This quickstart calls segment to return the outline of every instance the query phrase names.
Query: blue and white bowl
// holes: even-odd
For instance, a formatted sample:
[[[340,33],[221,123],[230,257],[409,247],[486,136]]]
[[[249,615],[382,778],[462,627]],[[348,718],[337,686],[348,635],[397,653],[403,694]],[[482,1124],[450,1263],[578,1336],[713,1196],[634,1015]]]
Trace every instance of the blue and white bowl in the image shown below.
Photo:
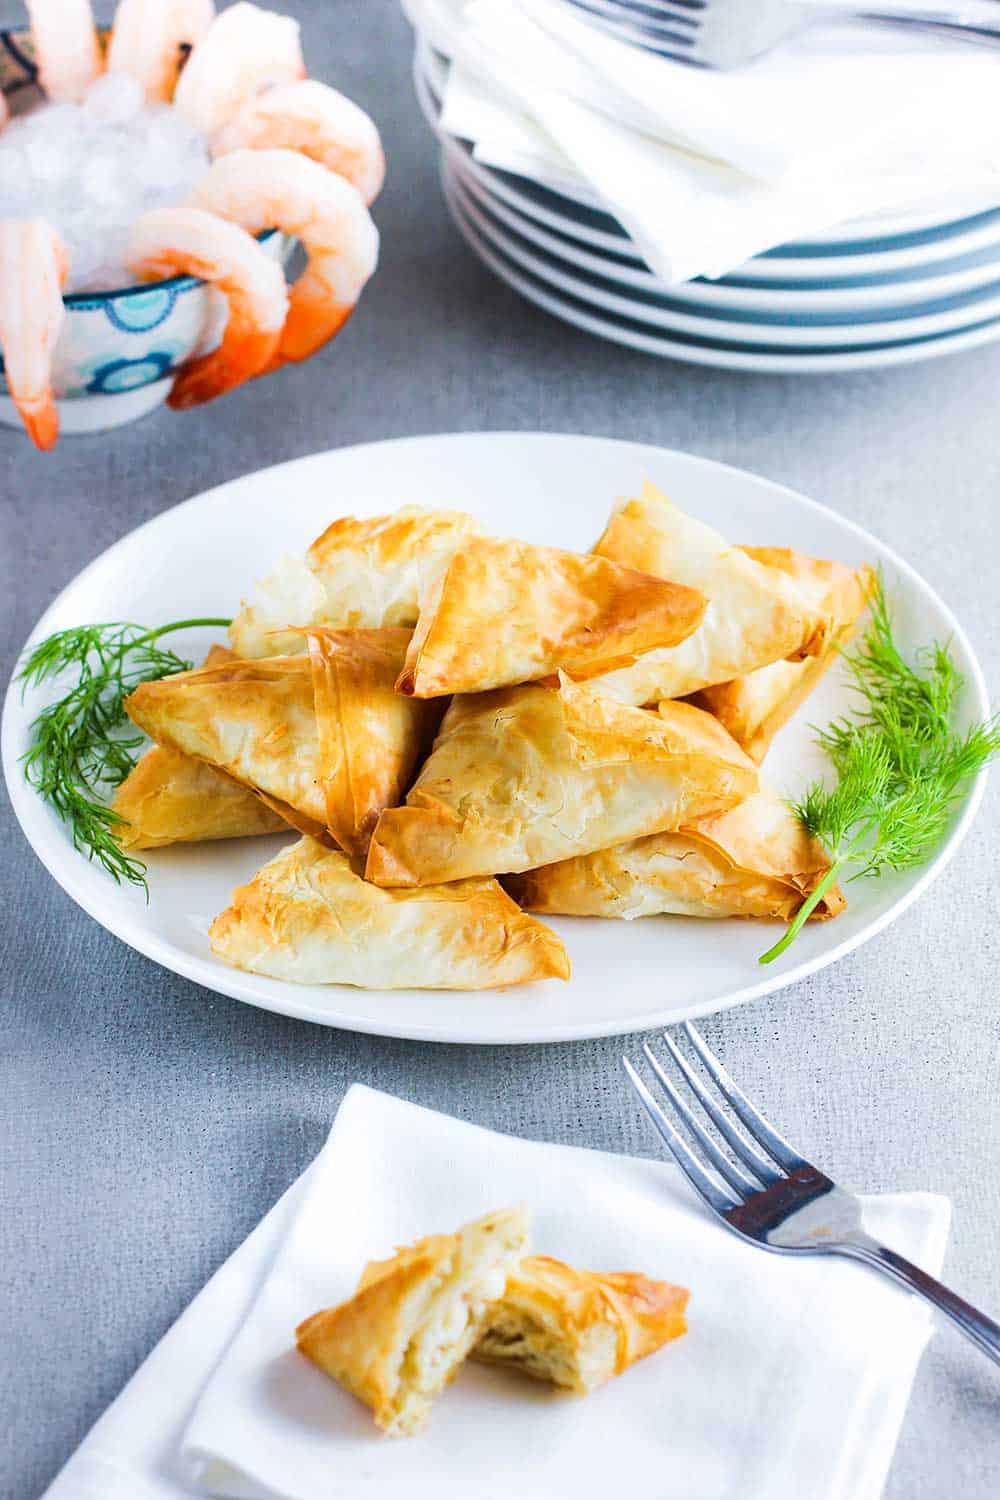
[[[195,277],[180,276],[161,282],[104,292],[71,294],[64,298],[67,314],[53,357],[53,388],[59,410],[61,434],[92,434],[128,423],[156,408],[167,398],[176,369],[193,355],[212,349],[220,339],[228,310],[222,294]],[[0,89],[12,100],[18,100],[37,87],[29,33],[24,30],[0,30]],[[285,237],[275,230],[259,236],[269,254],[280,259],[289,247]],[[19,428],[22,422],[9,395],[0,394],[0,424]],[[6,382],[0,377],[0,393],[6,392]]]

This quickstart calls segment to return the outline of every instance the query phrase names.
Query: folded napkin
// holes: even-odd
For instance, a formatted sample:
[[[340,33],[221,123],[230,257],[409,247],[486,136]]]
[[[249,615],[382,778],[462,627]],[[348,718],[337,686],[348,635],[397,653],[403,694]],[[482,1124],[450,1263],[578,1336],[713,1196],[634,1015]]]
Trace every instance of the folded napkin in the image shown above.
[[[405,1493],[409,1500],[607,1499],[627,1472],[656,1476],[655,1493],[666,1500],[774,1500],[877,1500],[890,1462],[917,1364],[932,1327],[926,1308],[878,1278],[844,1262],[776,1257],[742,1244],[705,1213],[676,1169],[661,1163],[508,1138],[357,1086],[348,1092],[323,1151],[179,1319],[54,1481],[45,1500],[172,1500],[193,1494],[289,1500],[356,1500]],[[468,1364],[435,1407],[427,1432],[414,1439],[383,1439],[365,1409],[294,1350],[294,1327],[303,1317],[352,1293],[362,1264],[402,1243],[521,1200],[530,1208],[535,1248],[598,1269],[638,1269],[690,1287],[690,1332],[585,1401],[500,1371]],[[949,1221],[948,1201],[922,1193],[865,1200],[868,1229],[934,1273],[941,1268]]]
[[[574,195],[574,173],[583,201],[600,203],[622,223],[653,270],[667,283],[725,274],[770,247],[819,232],[846,220],[971,193],[985,206],[1000,199],[1000,112],[995,109],[996,61],[964,43],[901,40],[874,25],[828,28],[794,41],[747,69],[725,74],[688,67],[616,42],[547,0],[477,0],[465,7],[453,0],[404,0],[412,21],[436,49],[455,59],[445,93],[442,128],[473,143],[476,157]]]

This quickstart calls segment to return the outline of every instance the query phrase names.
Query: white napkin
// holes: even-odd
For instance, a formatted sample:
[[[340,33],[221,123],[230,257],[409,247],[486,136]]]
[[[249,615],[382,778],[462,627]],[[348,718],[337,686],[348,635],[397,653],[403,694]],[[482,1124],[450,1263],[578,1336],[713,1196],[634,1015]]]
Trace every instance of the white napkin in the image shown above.
[[[408,1500],[605,1499],[620,1488],[623,1472],[656,1477],[655,1494],[668,1500],[776,1500],[876,1500],[889,1467],[918,1360],[932,1328],[926,1308],[871,1274],[842,1262],[772,1256],[740,1243],[703,1211],[676,1170],[661,1163],[507,1138],[357,1086],[349,1091],[321,1154],[183,1314],[55,1480],[45,1500],[170,1500],[201,1493],[255,1500],[356,1500],[405,1493]],[[584,1402],[528,1381],[470,1364],[438,1401],[427,1432],[414,1440],[381,1439],[367,1411],[296,1352],[292,1333],[299,1319],[350,1294],[364,1262],[414,1238],[519,1200],[530,1206],[535,1248],[596,1268],[641,1269],[691,1287],[690,1332]],[[939,1272],[950,1222],[948,1200],[921,1193],[865,1200],[868,1229],[932,1272]]]
[[[981,193],[983,206],[1000,198],[1000,111],[996,111],[997,61],[962,43],[903,43],[874,28],[833,28],[794,42],[739,73],[719,74],[656,58],[606,37],[546,0],[477,0],[464,8],[454,0],[405,0],[416,28],[456,61],[446,89],[442,127],[472,142],[478,159],[567,188],[566,162],[585,186],[584,199],[601,203],[623,224],[654,271],[668,283],[726,274],[763,250],[851,219],[959,194]]]
[[[943,133],[952,137],[971,117],[988,129],[995,121],[998,65],[995,50],[936,34],[860,21],[842,21],[799,34],[741,68],[724,71],[692,67],[616,40],[554,0],[476,0],[465,13],[472,26],[486,28],[498,49],[524,48],[526,37],[522,22],[530,18],[557,46],[545,50],[547,84],[619,119],[625,118],[618,100],[627,101],[633,122],[650,133],[774,182],[790,173],[805,176],[878,151],[912,131],[923,141],[928,110]],[[562,53],[564,71],[551,75],[552,57]]]

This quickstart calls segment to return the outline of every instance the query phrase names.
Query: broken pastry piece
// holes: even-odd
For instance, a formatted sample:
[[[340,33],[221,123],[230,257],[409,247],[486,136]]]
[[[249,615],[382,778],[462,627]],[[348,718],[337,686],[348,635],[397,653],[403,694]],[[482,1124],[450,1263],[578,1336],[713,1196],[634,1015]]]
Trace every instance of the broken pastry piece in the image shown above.
[[[288,981],[309,984],[349,984],[360,988],[474,990],[505,987],[553,977],[568,979],[570,962],[559,937],[522,911],[494,879],[473,879],[414,890],[383,890],[366,882],[347,856],[306,837],[271,859],[248,884],[234,891],[230,907],[215,918],[208,932],[213,952],[238,968]]]
[[[366,877],[381,886],[420,886],[480,875],[522,871],[686,823],[735,804],[757,789],[757,770],[714,718],[686,704],[669,704],[662,716],[597,697],[589,688],[562,678],[557,686],[535,684],[454,698],[446,713],[436,741],[403,807],[388,808],[380,817],[369,850]]]
[[[778,660],[798,660],[822,652],[828,644],[832,624],[826,610],[810,602],[781,570],[766,566],[704,524],[687,516],[647,481],[639,498],[626,500],[618,507],[594,549],[595,553],[701,591],[709,600],[701,625],[680,645],[648,652],[630,666],[593,679],[594,689],[623,703],[638,705],[686,696],[713,684],[730,681]]]
[[[472,1352],[472,1359],[508,1368],[585,1395],[686,1331],[685,1309],[689,1295],[686,1289],[632,1272],[602,1273],[579,1270],[544,1255],[525,1257],[509,1276],[503,1296],[489,1310],[483,1331]]]
[[[306,650],[303,635],[287,628],[316,624],[345,629],[416,625],[421,597],[462,540],[481,531],[479,523],[465,513],[406,506],[393,514],[360,519],[346,517],[336,520],[312,544],[303,558],[283,557],[271,575],[257,584],[253,601],[245,601],[230,627],[230,642],[238,655],[247,659],[292,654]]]
[[[706,607],[703,595],[603,558],[504,539],[482,538],[466,541],[456,552],[424,600],[398,685],[399,692],[421,697],[477,692],[537,680],[561,669],[576,680],[631,664],[639,654],[686,639],[699,623]]]
[[[734,917],[791,919],[829,869],[829,860],[821,846],[811,839],[786,803],[771,788],[763,788],[732,809],[702,818],[678,832],[660,833],[509,878],[504,882],[524,908],[541,913],[630,919],[661,914],[714,918]],[[816,920],[837,915],[847,903],[836,884],[829,889],[811,916]]]
[[[805,556],[787,548],[743,548],[756,562],[789,576],[804,596],[831,616],[831,635],[823,652],[799,662],[777,661],[736,680],[709,687],[694,695],[692,701],[715,715],[757,764],[762,762],[776,734],[804,702],[852,636],[858,619],[865,609],[874,577],[869,567],[854,570],[841,563]]]
[[[198,758],[255,791],[265,804],[302,832],[332,840],[350,852],[363,853],[381,808],[401,799],[417,761],[431,741],[441,711],[436,705],[410,701],[394,693],[394,682],[404,659],[409,632],[402,629],[333,632],[319,629],[304,635],[310,654],[245,661],[239,659],[141,684],[125,703],[128,715],[158,743]]]
[[[341,1305],[316,1313],[299,1326],[295,1334],[300,1352],[371,1408],[377,1425],[390,1436],[413,1434],[425,1426],[434,1399],[452,1379],[481,1333],[488,1310],[503,1293],[510,1272],[524,1252],[528,1223],[522,1207],[488,1214],[452,1234],[432,1235],[365,1269],[356,1293]]]

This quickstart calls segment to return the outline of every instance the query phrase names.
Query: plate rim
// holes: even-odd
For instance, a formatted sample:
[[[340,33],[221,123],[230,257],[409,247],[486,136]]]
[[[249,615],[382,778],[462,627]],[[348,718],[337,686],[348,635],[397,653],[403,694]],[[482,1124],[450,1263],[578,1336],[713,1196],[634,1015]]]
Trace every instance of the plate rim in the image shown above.
[[[475,255],[499,278],[529,302],[570,327],[653,356],[707,368],[768,375],[828,375],[913,364],[984,346],[1000,339],[1000,317],[970,329],[869,348],[838,350],[832,353],[770,349],[765,352],[714,345],[707,341],[702,345],[679,342],[667,332],[649,327],[634,330],[625,321],[615,322],[598,308],[577,308],[550,285],[539,286],[530,272],[508,264],[503,252],[481,242],[476,229],[462,218],[462,209],[453,205],[443,181],[442,190],[454,224]]]
[[[886,348],[967,331],[1000,317],[1000,279],[973,302],[945,311],[919,313],[905,308],[894,319],[877,315],[840,323],[800,322],[775,316],[755,321],[750,313],[742,320],[706,309],[673,309],[630,299],[628,287],[607,290],[596,283],[611,278],[560,263],[553,254],[544,260],[543,253],[517,243],[512,237],[519,234],[490,218],[490,210],[478,202],[448,157],[442,159],[442,174],[461,201],[461,206],[484,239],[538,279],[569,296],[616,317],[625,318],[670,335],[675,333],[705,340],[829,356],[838,350],[868,343]],[[672,290],[652,294],[670,298]]]
[[[351,996],[368,992],[336,985],[339,1007],[335,1015],[319,1014],[314,1003],[298,1002],[291,982],[273,981],[279,987],[266,1003],[243,982],[241,971],[185,953],[142,926],[129,912],[98,913],[81,874],[92,867],[44,818],[45,805],[23,778],[15,746],[21,696],[15,674],[26,650],[46,633],[66,598],[118,552],[177,512],[220,500],[229,489],[260,477],[285,475],[297,466],[321,466],[332,457],[350,451],[514,440],[520,445],[592,444],[656,453],[708,471],[721,471],[776,492],[809,511],[830,518],[868,549],[873,542],[908,585],[930,599],[967,661],[966,684],[974,699],[973,712],[984,718],[990,709],[983,671],[966,631],[939,594],[897,551],[856,522],[808,495],[747,469],[663,445],[576,433],[503,430],[406,435],[328,449],[242,474],[185,499],[132,528],[94,558],[63,586],[36,622],[15,660],[15,667],[5,693],[0,738],[0,750],[7,789],[21,831],[39,861],[64,892],[106,931],[170,972],[259,1009],[357,1033],[457,1045],[536,1045],[632,1034],[678,1021],[676,1013],[653,1010],[580,1023],[510,1022],[487,1035],[462,1028],[462,1008],[456,1007],[454,1025],[420,1022],[380,1024],[378,1016],[350,1013]],[[950,863],[968,833],[981,805],[990,772],[985,767],[971,784],[958,819],[934,859],[886,911],[830,949],[717,998],[696,1002],[684,1009],[687,1020],[717,1013],[795,985],[866,944],[905,913]]]
[[[641,264],[615,262],[611,255],[539,222],[495,194],[470,169],[470,159],[451,142],[443,142],[442,146],[449,168],[474,199],[508,227],[552,257],[613,282],[669,297],[695,311],[722,309],[785,317],[786,321],[810,325],[816,315],[831,312],[859,315],[856,327],[873,320],[876,313],[896,308],[919,308],[931,302],[993,284],[1000,288],[1000,250],[995,260],[930,277],[901,278],[860,286],[823,287],[811,282],[788,288],[774,283],[737,285],[727,280],[694,279],[669,285]]]

